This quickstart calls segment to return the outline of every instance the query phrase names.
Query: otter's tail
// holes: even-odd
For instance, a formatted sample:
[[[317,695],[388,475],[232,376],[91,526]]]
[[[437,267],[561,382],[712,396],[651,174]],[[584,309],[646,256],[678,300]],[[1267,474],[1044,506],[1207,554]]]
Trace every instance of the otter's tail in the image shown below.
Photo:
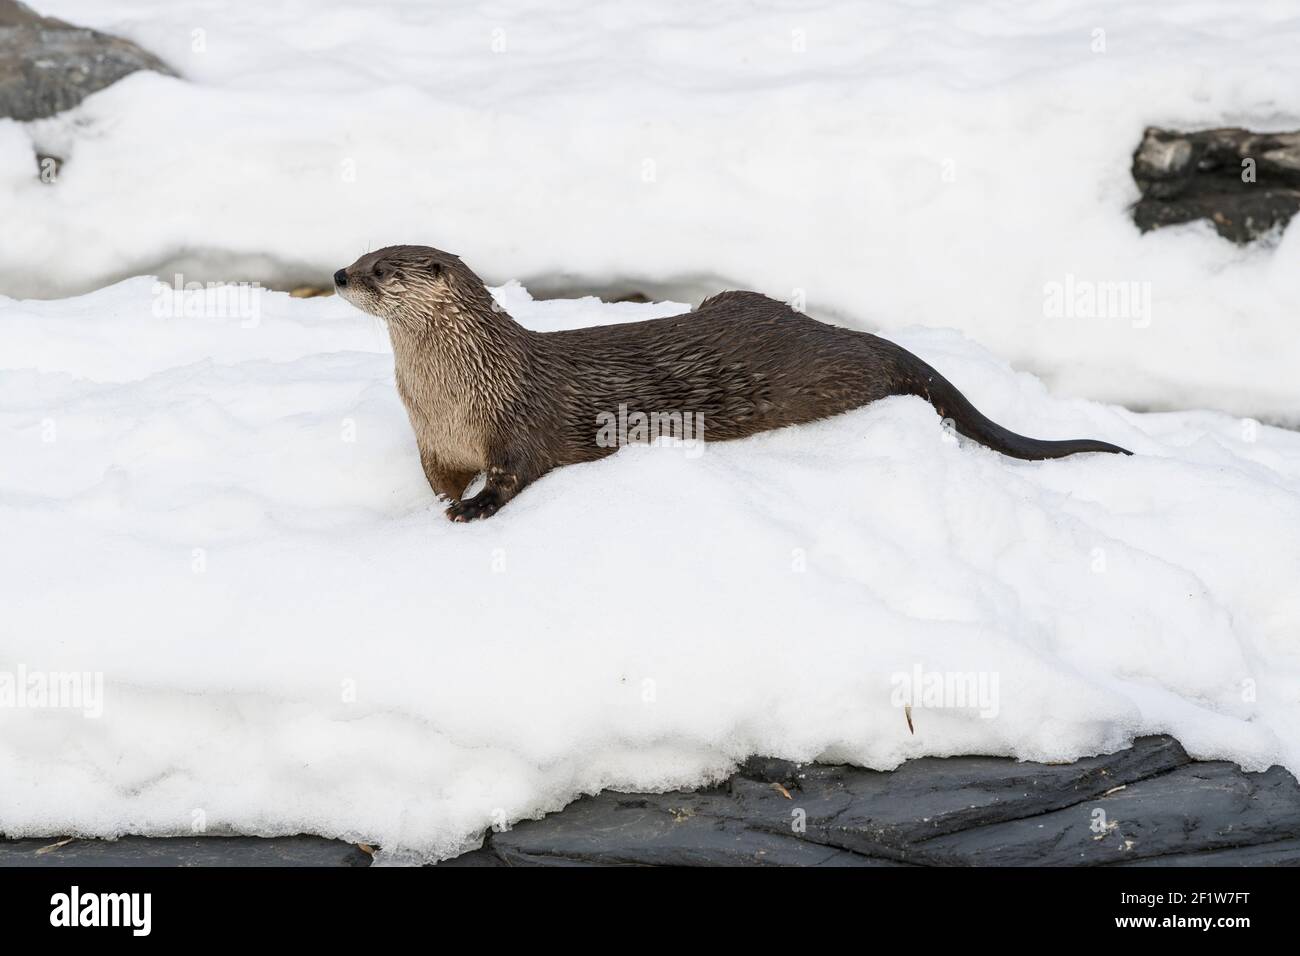
[[[961,392],[934,369],[912,354],[900,348],[904,360],[900,362],[899,393],[917,395],[927,400],[944,419],[951,420],[959,433],[1007,456],[1027,460],[1053,459],[1084,452],[1100,452],[1132,455],[1128,450],[1106,442],[1091,439],[1039,440],[1015,433],[997,424],[978,411]]]

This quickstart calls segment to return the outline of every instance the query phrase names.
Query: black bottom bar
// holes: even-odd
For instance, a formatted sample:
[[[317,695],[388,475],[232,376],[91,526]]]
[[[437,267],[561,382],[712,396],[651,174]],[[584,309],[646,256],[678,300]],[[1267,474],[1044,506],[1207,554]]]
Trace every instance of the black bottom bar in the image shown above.
[[[577,868],[494,876],[457,869],[345,868],[328,869],[138,868],[60,868],[0,870],[6,942],[78,933],[82,941],[136,936],[208,943],[292,932],[295,943],[375,940],[376,929],[434,931],[445,920],[448,933],[475,925],[496,935],[503,928],[569,925],[580,932],[602,918],[616,917],[634,936],[655,935],[670,943],[677,917],[725,926],[745,935],[762,927],[764,946],[785,928],[805,936],[814,926],[835,924],[865,941],[899,931],[919,932],[926,943],[947,938],[974,941],[1002,931],[1040,931],[1084,943],[1097,939],[1180,940],[1197,934],[1227,943],[1260,929],[1280,930],[1290,925],[1293,876],[1284,869],[1109,868],[1073,869],[747,869],[743,870],[627,868],[618,873]],[[94,918],[119,923],[115,926],[72,926]]]

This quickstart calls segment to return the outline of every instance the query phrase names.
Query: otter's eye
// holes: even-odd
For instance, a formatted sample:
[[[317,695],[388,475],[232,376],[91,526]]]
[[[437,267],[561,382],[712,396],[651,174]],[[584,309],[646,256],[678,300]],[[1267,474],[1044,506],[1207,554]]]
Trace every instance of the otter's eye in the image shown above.
[[[387,274],[387,269],[382,266],[376,266],[373,271],[374,278],[383,279]]]

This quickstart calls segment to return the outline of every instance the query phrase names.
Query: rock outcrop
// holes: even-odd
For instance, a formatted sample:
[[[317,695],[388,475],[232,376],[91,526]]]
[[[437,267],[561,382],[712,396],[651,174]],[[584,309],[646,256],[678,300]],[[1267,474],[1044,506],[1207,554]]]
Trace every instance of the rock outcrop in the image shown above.
[[[0,116],[25,121],[46,117],[75,106],[85,97],[138,70],[151,70],[170,75],[175,73],[158,58],[129,41],[39,15],[25,5],[11,0],[0,0]]]
[[[1250,774],[1229,763],[1192,761],[1175,739],[1163,736],[1140,738],[1131,749],[1066,764],[1025,763],[993,757],[923,758],[887,773],[840,765],[802,765],[754,757],[722,785],[697,791],[656,794],[603,793],[578,800],[558,812],[486,835],[484,845],[441,866],[695,865],[923,866],[1018,865],[1300,865],[1300,784],[1281,767]],[[267,839],[216,836],[155,839],[129,837],[115,842],[41,839],[0,842],[0,865],[273,865],[352,866],[370,863],[366,849],[310,836]]]
[[[1133,157],[1132,174],[1143,195],[1133,208],[1133,219],[1143,231],[1204,218],[1210,220],[1220,236],[1243,244],[1286,224],[1300,207],[1300,132],[1258,133],[1236,127],[1186,133],[1149,127]]]
[[[699,864],[896,866],[905,865],[1140,865],[1300,863],[1300,787],[1293,776],[1278,766],[1265,773],[1246,773],[1226,762],[1193,762],[1174,739],[1163,736],[1140,738],[1131,749],[1070,764],[1049,765],[986,757],[928,758],[911,761],[892,772],[754,759],[722,786],[697,792],[655,795],[606,793],[577,801],[560,812],[487,837],[484,847],[443,865]]]

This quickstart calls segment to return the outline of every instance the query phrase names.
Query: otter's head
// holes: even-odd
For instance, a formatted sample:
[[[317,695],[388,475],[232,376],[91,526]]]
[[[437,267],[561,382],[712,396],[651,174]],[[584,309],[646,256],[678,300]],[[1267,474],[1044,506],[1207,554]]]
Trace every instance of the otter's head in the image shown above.
[[[455,256],[430,247],[401,245],[386,247],[362,256],[351,265],[336,272],[333,277],[337,293],[356,307],[402,328],[416,329],[426,327],[449,309],[458,312],[492,307],[492,299],[480,279]]]

